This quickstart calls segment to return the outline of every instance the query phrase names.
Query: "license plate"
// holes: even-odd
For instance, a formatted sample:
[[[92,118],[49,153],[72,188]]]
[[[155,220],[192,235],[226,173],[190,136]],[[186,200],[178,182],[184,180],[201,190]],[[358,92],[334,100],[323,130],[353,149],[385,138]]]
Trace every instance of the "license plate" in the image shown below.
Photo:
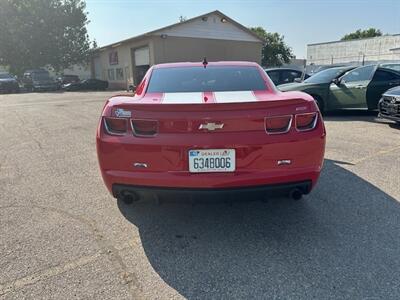
[[[189,171],[192,173],[217,172],[231,172],[235,171],[235,149],[209,149],[205,150],[189,150]]]

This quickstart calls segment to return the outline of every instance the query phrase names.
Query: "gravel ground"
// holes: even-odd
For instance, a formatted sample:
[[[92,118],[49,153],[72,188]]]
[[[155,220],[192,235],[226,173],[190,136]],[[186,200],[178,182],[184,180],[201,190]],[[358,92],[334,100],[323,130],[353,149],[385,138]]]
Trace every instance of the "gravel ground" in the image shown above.
[[[325,116],[328,138],[324,169],[317,188],[302,201],[296,202],[286,199],[272,199],[266,203],[242,198],[230,205],[222,201],[192,204],[178,201],[157,205],[152,201],[144,201],[128,206],[113,199],[105,189],[98,168],[95,147],[95,130],[104,101],[112,93],[106,92],[75,93],[44,93],[0,95],[0,299],[230,299],[400,299],[400,128],[389,122],[379,120],[372,114],[360,110]]]

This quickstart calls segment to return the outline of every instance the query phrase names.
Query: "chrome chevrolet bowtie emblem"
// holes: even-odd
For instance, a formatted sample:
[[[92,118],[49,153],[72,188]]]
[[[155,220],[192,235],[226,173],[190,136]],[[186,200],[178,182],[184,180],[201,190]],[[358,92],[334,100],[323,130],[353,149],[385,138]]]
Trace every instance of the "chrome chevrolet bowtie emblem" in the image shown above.
[[[213,123],[208,123],[204,124],[201,124],[199,127],[200,130],[205,129],[211,131],[213,131],[217,129],[221,129],[225,126],[224,125],[223,123],[219,124]]]

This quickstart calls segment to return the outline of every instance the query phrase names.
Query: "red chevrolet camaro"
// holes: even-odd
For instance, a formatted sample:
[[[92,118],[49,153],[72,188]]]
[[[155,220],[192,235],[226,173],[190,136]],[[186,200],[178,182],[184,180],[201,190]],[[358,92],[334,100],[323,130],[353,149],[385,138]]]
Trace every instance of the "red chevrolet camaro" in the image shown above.
[[[174,63],[157,65],[150,68],[133,96],[114,96],[105,103],[97,131],[97,151],[101,171],[105,184],[114,197],[130,202],[138,199],[145,192],[161,193],[233,193],[257,191],[267,194],[280,190],[295,199],[309,193],[317,182],[323,163],[326,133],[321,115],[315,102],[311,96],[300,92],[279,92],[259,64],[248,62]]]

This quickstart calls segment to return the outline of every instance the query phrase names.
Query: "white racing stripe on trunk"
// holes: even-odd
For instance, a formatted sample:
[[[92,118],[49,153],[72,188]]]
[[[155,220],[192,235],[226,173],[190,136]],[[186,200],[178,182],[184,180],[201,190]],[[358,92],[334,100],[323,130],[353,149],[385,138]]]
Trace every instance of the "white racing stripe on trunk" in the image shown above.
[[[231,103],[250,102],[254,102],[258,101],[252,91],[227,91],[225,92],[214,92],[215,102],[218,103]]]
[[[163,104],[199,104],[203,103],[202,94],[201,92],[190,92],[188,93],[182,92],[180,93],[165,93],[163,98],[162,101]]]

